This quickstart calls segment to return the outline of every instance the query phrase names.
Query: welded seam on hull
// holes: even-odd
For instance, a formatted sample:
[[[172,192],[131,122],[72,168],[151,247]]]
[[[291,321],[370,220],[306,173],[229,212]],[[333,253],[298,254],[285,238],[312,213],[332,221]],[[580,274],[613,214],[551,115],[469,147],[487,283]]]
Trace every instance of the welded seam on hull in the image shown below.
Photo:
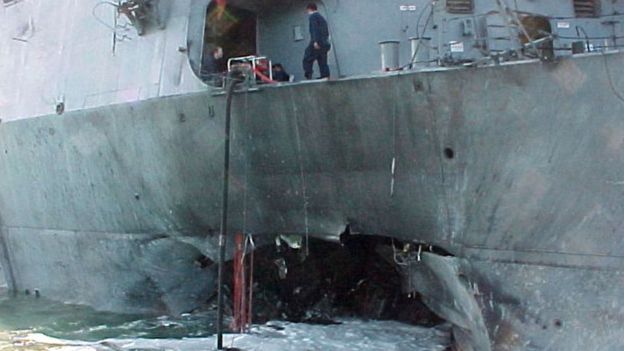
[[[292,105],[294,117],[295,125],[296,136],[297,146],[297,152],[299,167],[300,172],[302,193],[303,199],[304,221],[305,228],[306,250],[306,255],[310,254],[309,253],[309,228],[308,205],[308,201],[306,189],[305,174],[303,166],[302,150],[300,129],[299,122],[299,112],[293,90],[291,88],[290,93],[290,98]]]
[[[435,113],[436,109],[434,108],[435,104],[432,100],[432,94],[431,89],[432,83],[428,78],[427,83],[429,88],[426,94],[427,103],[430,107],[429,110],[433,113],[427,114],[430,120],[432,131],[433,144],[435,148],[435,153],[437,156],[441,179],[440,194],[443,194],[443,203],[445,219],[444,222],[448,229],[452,228],[451,217],[451,212],[446,193],[446,179],[444,161],[442,154],[443,145],[439,127]],[[441,229],[445,236],[443,239],[444,241],[448,240],[451,234],[444,229]]]
[[[582,253],[571,253],[543,250],[510,250],[480,247],[462,247],[462,256],[472,260],[480,260],[514,264],[544,266],[566,268],[580,268],[594,270],[620,270],[624,262],[624,256],[594,254]]]
[[[142,233],[120,232],[101,231],[95,230],[65,229],[50,227],[24,226],[1,226],[0,224],[0,229],[12,229],[19,230],[21,229],[37,231],[55,232],[64,233],[87,233],[105,235],[121,236],[122,235],[126,236],[145,237],[152,237],[157,236],[170,237],[170,236],[174,237],[176,236],[164,233],[148,233],[150,232]]]
[[[398,150],[397,141],[397,126],[398,102],[396,99],[393,105],[392,128],[392,153],[391,170],[390,195],[391,199],[394,196],[397,164],[397,148]],[[395,89],[394,96],[396,97],[400,96],[399,84],[393,84]]]
[[[247,156],[251,153],[249,146],[252,143],[248,142],[250,137],[244,129],[242,138],[243,142],[242,148],[245,154],[243,167],[244,169],[243,173],[244,181],[243,193],[242,224],[243,233],[247,235],[247,220],[249,177],[250,162]],[[249,94],[246,92],[244,95],[243,122],[243,125],[248,125],[249,115]]]

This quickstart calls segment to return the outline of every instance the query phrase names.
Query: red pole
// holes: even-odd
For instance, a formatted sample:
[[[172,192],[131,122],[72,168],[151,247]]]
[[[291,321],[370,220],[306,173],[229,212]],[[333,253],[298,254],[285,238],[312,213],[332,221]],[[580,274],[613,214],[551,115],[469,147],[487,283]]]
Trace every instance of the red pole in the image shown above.
[[[232,330],[242,333],[249,331],[252,321],[253,278],[253,242],[250,238],[250,256],[248,260],[246,253],[246,239],[243,234],[237,233],[234,237],[235,248],[233,262],[233,320],[230,326]]]
[[[235,250],[233,260],[233,319],[231,329],[241,332],[242,330],[244,322],[243,316],[245,308],[243,299],[245,294],[244,263],[244,237],[240,232],[234,235]]]
[[[254,249],[252,246],[250,253],[250,260],[249,264],[250,266],[248,275],[249,275],[248,293],[247,310],[247,317],[246,322],[248,331],[252,324],[252,313],[253,305],[252,307],[253,299],[253,285],[254,263]]]

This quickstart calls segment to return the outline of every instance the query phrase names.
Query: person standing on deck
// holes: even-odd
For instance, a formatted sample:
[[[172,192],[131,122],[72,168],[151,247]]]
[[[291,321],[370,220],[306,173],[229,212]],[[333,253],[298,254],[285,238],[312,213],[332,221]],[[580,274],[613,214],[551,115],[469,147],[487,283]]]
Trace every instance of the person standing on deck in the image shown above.
[[[327,22],[323,16],[318,11],[317,4],[311,3],[307,5],[306,10],[309,16],[310,43],[305,51],[303,62],[303,67],[306,79],[312,79],[314,61],[318,62],[320,73],[320,78],[329,78],[330,72],[327,62],[327,54],[331,47],[329,40],[329,32]]]

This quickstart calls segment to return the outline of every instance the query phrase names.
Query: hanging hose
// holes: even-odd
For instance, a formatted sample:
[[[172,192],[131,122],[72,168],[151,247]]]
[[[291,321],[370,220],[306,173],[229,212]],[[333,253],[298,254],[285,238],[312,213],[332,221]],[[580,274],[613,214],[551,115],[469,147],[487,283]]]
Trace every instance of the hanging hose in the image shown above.
[[[228,203],[229,189],[229,167],[230,159],[231,111],[234,89],[242,81],[239,72],[231,72],[226,82],[227,86],[226,100],[225,123],[224,165],[223,184],[221,229],[219,237],[219,254],[218,277],[217,294],[218,292],[217,305],[217,350],[223,350],[223,316],[224,312],[223,307],[223,289],[225,252],[227,236]]]

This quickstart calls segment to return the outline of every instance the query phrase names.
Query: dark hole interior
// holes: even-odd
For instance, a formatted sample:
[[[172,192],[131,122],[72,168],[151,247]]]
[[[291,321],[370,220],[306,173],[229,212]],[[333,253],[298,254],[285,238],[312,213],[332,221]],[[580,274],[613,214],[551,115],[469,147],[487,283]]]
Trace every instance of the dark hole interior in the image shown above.
[[[394,320],[412,324],[431,326],[444,322],[424,305],[417,294],[408,295],[402,292],[400,275],[393,262],[379,254],[384,246],[393,245],[391,239],[384,237],[347,235],[342,237],[342,244],[309,238],[309,249],[293,249],[285,245],[269,245],[256,250],[254,264],[254,281],[253,322],[258,323],[278,319],[296,322],[331,324],[338,318],[345,317],[380,320]],[[286,267],[287,274],[283,274]]]

